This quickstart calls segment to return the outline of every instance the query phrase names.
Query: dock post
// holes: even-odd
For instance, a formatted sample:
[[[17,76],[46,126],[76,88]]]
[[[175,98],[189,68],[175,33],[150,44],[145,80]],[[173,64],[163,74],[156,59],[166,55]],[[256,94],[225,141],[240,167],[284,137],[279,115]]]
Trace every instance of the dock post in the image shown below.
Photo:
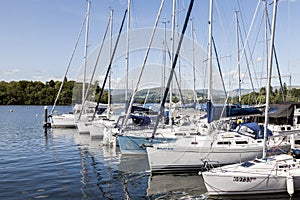
[[[48,111],[47,106],[44,106],[44,127],[47,127],[48,117]]]
[[[50,127],[50,123],[48,121],[48,109],[46,105],[44,108],[44,122],[43,127],[46,128]]]

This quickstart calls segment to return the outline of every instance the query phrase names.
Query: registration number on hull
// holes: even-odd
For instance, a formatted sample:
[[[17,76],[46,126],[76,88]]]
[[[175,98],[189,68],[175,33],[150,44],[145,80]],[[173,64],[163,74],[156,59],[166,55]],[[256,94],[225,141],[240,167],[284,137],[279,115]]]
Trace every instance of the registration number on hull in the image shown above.
[[[234,177],[233,178],[233,182],[251,182],[257,179],[254,177],[244,177],[236,176]]]

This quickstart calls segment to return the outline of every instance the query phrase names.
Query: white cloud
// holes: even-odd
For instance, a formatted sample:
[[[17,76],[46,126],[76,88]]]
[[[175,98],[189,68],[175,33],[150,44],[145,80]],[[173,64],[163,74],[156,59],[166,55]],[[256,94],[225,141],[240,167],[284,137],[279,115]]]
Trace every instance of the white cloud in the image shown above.
[[[7,70],[2,73],[5,75],[9,75],[10,76],[14,75],[19,74],[20,70],[18,69],[14,69],[10,70]]]

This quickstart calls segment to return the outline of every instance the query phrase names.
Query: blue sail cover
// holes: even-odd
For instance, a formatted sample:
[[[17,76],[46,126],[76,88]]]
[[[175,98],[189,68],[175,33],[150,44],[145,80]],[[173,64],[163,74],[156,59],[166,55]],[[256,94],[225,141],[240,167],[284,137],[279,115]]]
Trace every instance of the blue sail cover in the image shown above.
[[[242,116],[258,114],[262,114],[262,111],[255,108],[247,107],[249,108],[243,108],[239,105],[227,105],[224,110],[224,106],[215,106],[209,101],[207,102],[207,107],[208,123],[212,122],[213,121],[218,120],[225,117],[231,117]]]
[[[223,106],[214,106],[211,101],[208,101],[206,106],[207,110],[207,115],[208,123],[209,123],[213,121],[218,120],[223,117],[225,117],[223,110]]]
[[[257,109],[258,108],[253,108],[249,107],[247,108],[237,107],[239,106],[235,107],[229,106],[227,107],[226,108],[226,115],[227,117],[236,116],[252,115],[257,114],[262,114],[262,111]]]
[[[253,122],[245,122],[241,124],[240,125],[239,129],[238,128],[238,133],[243,134],[240,132],[239,131],[242,127],[243,126],[244,126],[254,131],[253,132],[253,133],[251,137],[253,137],[255,139],[263,139],[264,137],[264,126],[257,124],[259,123]],[[267,129],[267,135],[268,137],[273,135],[271,130]]]
[[[130,117],[134,123],[140,126],[146,126],[150,124],[151,122],[151,120],[149,116],[139,115],[130,114]]]

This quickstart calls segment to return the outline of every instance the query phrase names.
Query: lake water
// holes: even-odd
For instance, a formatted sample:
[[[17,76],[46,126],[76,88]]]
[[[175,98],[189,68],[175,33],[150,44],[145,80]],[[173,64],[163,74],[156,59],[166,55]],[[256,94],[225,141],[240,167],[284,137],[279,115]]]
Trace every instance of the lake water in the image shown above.
[[[201,176],[194,174],[170,174],[150,176],[148,162],[146,156],[121,156],[120,152],[116,148],[112,147],[102,146],[100,140],[91,140],[89,135],[79,135],[75,129],[50,129],[45,133],[43,128],[44,110],[44,106],[0,106],[0,195],[1,199],[73,199],[151,199],[208,199],[205,194],[206,190]],[[267,196],[217,197],[214,199],[290,199],[286,193],[281,195]],[[71,107],[57,107],[60,111],[64,112],[70,111]]]

